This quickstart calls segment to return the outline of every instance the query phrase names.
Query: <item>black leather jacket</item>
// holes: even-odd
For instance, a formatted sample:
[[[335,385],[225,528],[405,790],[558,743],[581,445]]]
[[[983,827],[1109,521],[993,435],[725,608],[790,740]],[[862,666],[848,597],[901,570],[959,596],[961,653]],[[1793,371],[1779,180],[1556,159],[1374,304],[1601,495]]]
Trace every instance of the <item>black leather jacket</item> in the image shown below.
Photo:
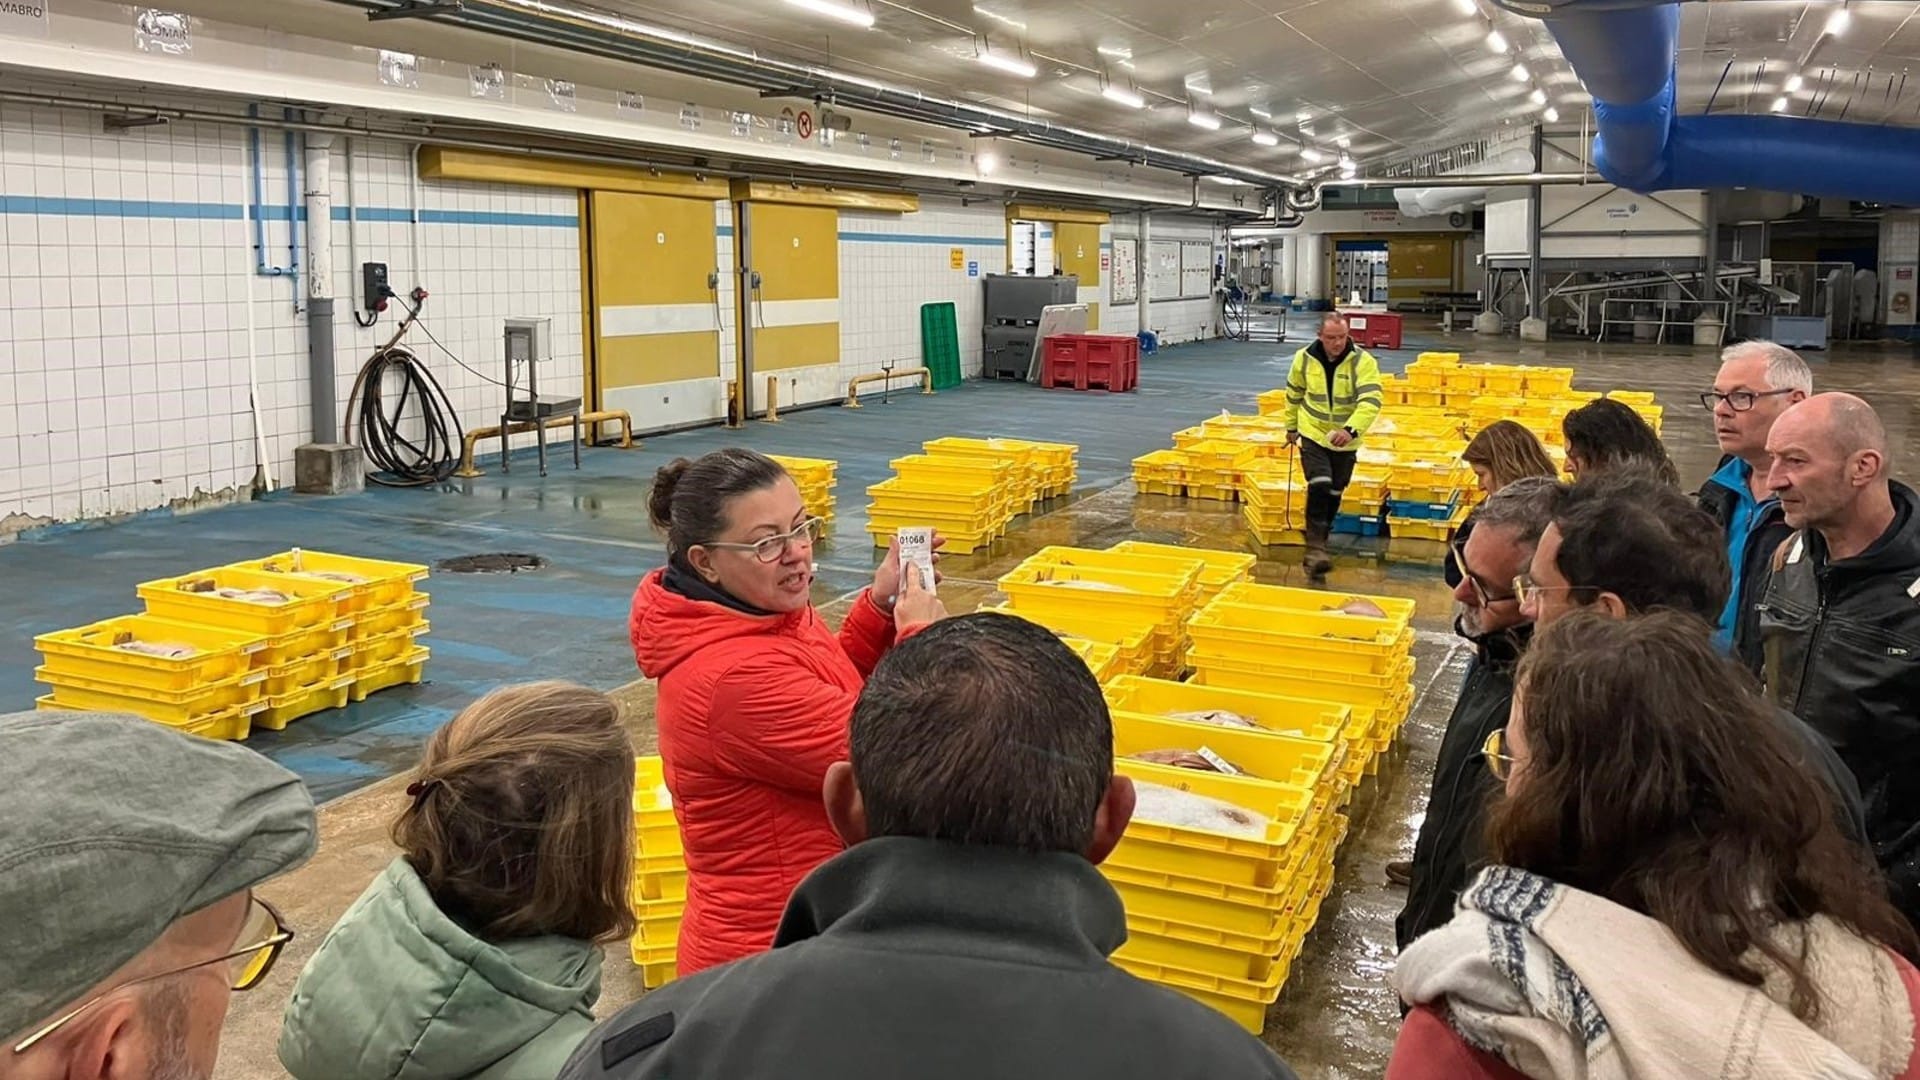
[[[1920,923],[1920,756],[1920,597],[1920,497],[1902,484],[1892,484],[1896,522],[1871,549],[1855,557],[1830,562],[1824,537],[1813,531],[1799,532],[1773,556],[1758,611],[1768,693],[1776,702],[1800,716],[1829,741],[1859,780],[1870,838],[1892,884],[1895,900],[1910,919]]]

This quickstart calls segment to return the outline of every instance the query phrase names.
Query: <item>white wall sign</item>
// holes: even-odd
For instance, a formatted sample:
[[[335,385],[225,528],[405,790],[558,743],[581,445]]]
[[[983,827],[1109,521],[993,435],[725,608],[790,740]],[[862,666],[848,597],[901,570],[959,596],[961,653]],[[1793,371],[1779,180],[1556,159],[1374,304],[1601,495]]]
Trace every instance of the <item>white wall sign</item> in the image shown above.
[[[49,34],[49,20],[48,7],[52,0],[0,0],[0,36],[44,38]]]
[[[1913,264],[1890,264],[1886,269],[1888,273],[1887,288],[1888,293],[1884,323],[1890,326],[1914,326],[1920,309],[1920,291],[1917,287],[1916,277],[1920,275],[1920,269]]]
[[[192,52],[192,18],[187,14],[154,8],[139,8],[134,11],[134,26],[136,47],[144,52],[172,55],[186,55]]]
[[[377,66],[380,80],[385,85],[408,89],[417,89],[419,85],[418,60],[416,54],[386,50],[379,50]]]
[[[556,111],[571,113],[577,112],[577,85],[571,81],[548,79],[546,85],[548,107]]]
[[[505,90],[506,78],[503,67],[497,63],[490,63],[485,65],[469,67],[470,96],[474,98],[497,101],[504,101],[506,96]]]

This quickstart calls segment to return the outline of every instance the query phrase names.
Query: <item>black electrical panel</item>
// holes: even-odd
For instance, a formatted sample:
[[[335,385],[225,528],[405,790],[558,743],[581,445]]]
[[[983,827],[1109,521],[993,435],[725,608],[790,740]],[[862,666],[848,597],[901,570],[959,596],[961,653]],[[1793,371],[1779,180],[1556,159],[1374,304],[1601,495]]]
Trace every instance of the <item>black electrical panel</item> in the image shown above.
[[[389,286],[388,268],[386,264],[370,262],[363,264],[363,304],[366,311],[376,313],[384,311],[387,306],[387,300],[393,295]]]

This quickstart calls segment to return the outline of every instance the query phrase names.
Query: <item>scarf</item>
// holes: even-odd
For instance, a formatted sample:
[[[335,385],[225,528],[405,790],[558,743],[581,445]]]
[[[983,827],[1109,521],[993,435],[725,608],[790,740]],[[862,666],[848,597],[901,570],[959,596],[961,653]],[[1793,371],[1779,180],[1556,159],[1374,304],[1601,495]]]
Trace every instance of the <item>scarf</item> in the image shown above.
[[[1660,922],[1598,897],[1508,866],[1486,868],[1461,896],[1457,918],[1404,950],[1392,981],[1409,1004],[1444,1003],[1451,1023],[1463,1040],[1533,1078],[1720,1080],[1885,1080],[1903,1073],[1912,1054],[1914,1016],[1890,953],[1822,917],[1780,931],[1796,953],[1804,934],[1811,977],[1822,1001],[1818,1020],[1810,1027],[1790,1012],[1790,979],[1755,956],[1766,985],[1749,988],[1701,964]]]

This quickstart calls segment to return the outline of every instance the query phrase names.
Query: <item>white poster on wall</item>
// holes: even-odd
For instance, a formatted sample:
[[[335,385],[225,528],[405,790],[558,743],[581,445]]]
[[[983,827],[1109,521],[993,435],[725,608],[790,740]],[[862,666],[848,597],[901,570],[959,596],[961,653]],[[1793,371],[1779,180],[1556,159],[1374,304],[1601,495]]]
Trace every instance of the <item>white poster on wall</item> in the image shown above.
[[[0,0],[0,36],[10,37],[43,38],[48,37],[50,20],[48,9],[53,0]]]
[[[1920,268],[1912,263],[1887,265],[1887,292],[1884,324],[1890,326],[1910,326],[1916,324],[1916,306],[1920,301],[1920,289],[1915,278],[1920,277]]]

